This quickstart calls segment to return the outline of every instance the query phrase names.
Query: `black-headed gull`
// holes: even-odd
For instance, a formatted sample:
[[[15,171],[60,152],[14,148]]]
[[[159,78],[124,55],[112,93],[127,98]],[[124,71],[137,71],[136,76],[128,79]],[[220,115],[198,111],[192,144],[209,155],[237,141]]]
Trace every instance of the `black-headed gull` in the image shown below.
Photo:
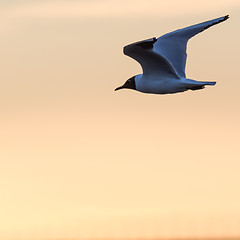
[[[169,33],[157,38],[153,38],[131,44],[124,47],[123,50],[124,54],[136,60],[142,66],[143,74],[139,74],[128,79],[122,86],[115,89],[116,90],[127,88],[136,90],[144,93],[165,94],[183,92],[189,90],[194,90],[203,89],[205,85],[215,85],[216,82],[197,81],[186,78],[185,72],[186,58],[187,58],[186,49],[187,43],[190,38],[212,26],[228,19],[229,15],[222,17],[184,28]]]

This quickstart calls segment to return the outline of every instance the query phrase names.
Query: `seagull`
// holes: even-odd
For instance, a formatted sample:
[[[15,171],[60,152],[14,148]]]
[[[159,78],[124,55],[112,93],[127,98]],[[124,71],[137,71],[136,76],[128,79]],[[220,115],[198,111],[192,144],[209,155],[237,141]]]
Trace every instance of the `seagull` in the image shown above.
[[[194,25],[168,33],[158,38],[153,38],[133,43],[124,47],[123,49],[123,53],[137,61],[141,65],[143,72],[130,78],[121,86],[115,89],[115,91],[126,88],[136,90],[143,93],[160,94],[171,94],[180,92],[184,92],[188,90],[196,90],[203,89],[207,85],[215,85],[217,82],[209,81],[198,81],[186,78],[185,70],[187,55],[186,53],[187,43],[189,39],[212,26],[222,22],[228,19],[229,15],[225,16]]]

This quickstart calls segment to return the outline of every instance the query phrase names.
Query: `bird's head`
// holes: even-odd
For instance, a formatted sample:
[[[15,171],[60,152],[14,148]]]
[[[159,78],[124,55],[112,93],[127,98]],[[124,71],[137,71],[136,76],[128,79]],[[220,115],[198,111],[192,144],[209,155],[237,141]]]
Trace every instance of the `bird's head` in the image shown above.
[[[129,89],[131,89],[136,90],[135,77],[136,76],[134,76],[130,78],[124,83],[125,84],[115,89],[115,91],[126,88]]]

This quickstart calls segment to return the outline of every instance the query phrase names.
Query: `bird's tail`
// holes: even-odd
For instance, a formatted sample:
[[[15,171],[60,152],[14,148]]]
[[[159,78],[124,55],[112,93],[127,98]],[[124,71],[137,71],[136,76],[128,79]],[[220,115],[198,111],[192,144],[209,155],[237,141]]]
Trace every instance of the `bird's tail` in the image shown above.
[[[206,86],[204,85],[210,85],[212,86],[216,84],[216,82],[214,81],[197,81],[190,79],[184,79],[184,83],[186,84],[189,89],[194,90],[202,89]]]
[[[208,81],[204,82],[200,82],[203,83],[205,85],[209,85],[213,86],[217,83],[214,81]]]

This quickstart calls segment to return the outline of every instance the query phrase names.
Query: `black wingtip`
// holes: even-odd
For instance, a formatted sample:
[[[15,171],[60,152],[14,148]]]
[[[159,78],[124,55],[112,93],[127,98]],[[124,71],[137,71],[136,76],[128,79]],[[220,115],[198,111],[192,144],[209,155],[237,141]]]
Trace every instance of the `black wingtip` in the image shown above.
[[[158,38],[154,37],[150,39],[148,39],[146,40],[136,44],[136,45],[141,47],[145,49],[149,49],[153,48],[153,44],[158,40],[156,39]]]
[[[229,17],[229,15],[225,15],[227,16],[224,16],[224,20],[227,20]]]
[[[209,28],[213,26],[222,22],[223,22],[229,18],[229,15],[226,15],[226,16],[218,18],[219,20],[218,21],[211,24],[205,27],[204,30]]]

